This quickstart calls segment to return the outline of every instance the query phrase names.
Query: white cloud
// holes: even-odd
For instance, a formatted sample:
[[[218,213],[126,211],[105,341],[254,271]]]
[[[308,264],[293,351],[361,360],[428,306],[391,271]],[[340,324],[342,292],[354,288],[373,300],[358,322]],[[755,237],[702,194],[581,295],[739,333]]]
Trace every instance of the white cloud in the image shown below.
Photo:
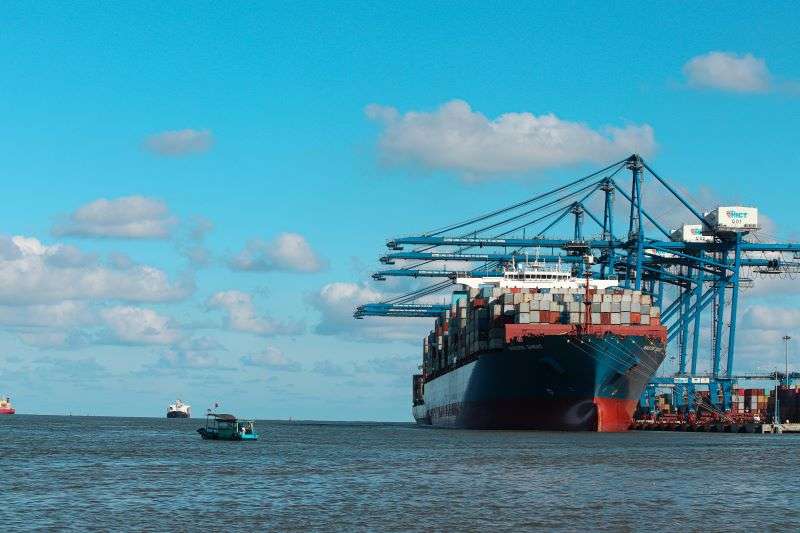
[[[20,305],[0,305],[0,325],[15,327],[31,327],[66,328],[91,324],[95,322],[96,317],[85,302],[69,301],[64,301],[52,304]]]
[[[771,86],[771,75],[764,60],[756,57],[751,54],[738,55],[734,53],[714,51],[692,58],[683,66],[683,72],[692,86],[711,88],[737,92],[763,92],[769,90]]]
[[[87,332],[79,330],[37,329],[33,330],[20,332],[19,337],[22,342],[28,345],[40,348],[61,349],[76,349],[88,346],[94,342],[93,337]]]
[[[387,356],[372,358],[364,362],[357,363],[356,368],[359,372],[379,374],[383,374],[406,377],[411,374],[418,372],[422,357],[421,354]]]
[[[114,340],[126,344],[157,344],[168,345],[177,342],[182,336],[181,332],[173,320],[150,309],[127,306],[118,306],[102,310],[100,314]]]
[[[152,135],[146,139],[145,146],[148,150],[156,154],[164,156],[183,156],[193,154],[203,153],[209,150],[213,145],[214,139],[211,131],[207,129],[203,130],[185,129],[184,130],[168,131]]]
[[[258,239],[250,241],[244,249],[231,259],[230,265],[234,270],[251,271],[279,271],[309,273],[319,271],[325,268],[326,264],[314,251],[302,235],[294,233],[282,233],[273,240],[268,242]]]
[[[210,265],[213,259],[213,255],[210,249],[208,249],[204,243],[206,237],[213,229],[213,223],[208,219],[204,217],[195,217],[186,225],[181,233],[176,240],[176,247],[179,253],[185,257],[193,268],[201,268]]]
[[[352,371],[347,369],[340,365],[329,360],[319,360],[314,362],[311,372],[328,377],[336,377],[349,376],[354,375]]]
[[[795,331],[800,325],[800,309],[771,306],[755,305],[748,308],[745,312],[742,318],[743,326],[749,329],[789,331]]]
[[[0,304],[17,305],[56,303],[66,300],[119,300],[141,302],[155,302],[172,301],[184,298],[191,293],[192,287],[172,283],[163,271],[147,265],[133,265],[123,270],[101,266],[96,260],[81,255],[79,260],[75,252],[64,253],[65,247],[57,244],[49,246],[34,238],[17,236],[12,238],[0,237]]]
[[[213,339],[208,337],[198,337],[200,338],[185,339],[163,353],[156,364],[157,367],[179,369],[196,369],[219,368],[220,362],[218,357],[213,352],[226,349]]]
[[[256,311],[250,294],[235,290],[216,292],[209,300],[207,304],[209,308],[223,310],[226,314],[225,324],[231,330],[262,335],[295,334],[302,332],[303,328],[302,324],[293,324],[283,323],[265,315],[260,317]]]
[[[245,366],[266,368],[271,370],[295,372],[300,370],[301,366],[298,362],[286,357],[282,351],[274,347],[267,347],[265,350],[257,354],[244,356],[240,358],[240,362]]]
[[[472,174],[501,173],[563,166],[587,162],[606,163],[636,152],[645,156],[654,152],[656,145],[652,128],[648,125],[609,126],[597,131],[582,123],[563,120],[553,114],[537,116],[531,113],[506,113],[492,119],[472,110],[467,102],[453,99],[432,112],[413,111],[401,114],[394,108],[371,104],[365,110],[368,117],[384,126],[379,143],[383,158],[389,163],[410,163],[433,169],[455,170]]]
[[[101,198],[79,208],[53,227],[53,234],[60,236],[148,239],[153,238],[168,238],[177,220],[171,215],[167,206],[162,200],[140,196],[128,196],[114,199]]]
[[[315,332],[321,335],[339,335],[352,339],[362,339],[382,341],[400,341],[421,342],[422,337],[432,326],[433,320],[426,318],[405,318],[369,317],[359,321],[352,317],[357,305],[382,301],[387,297],[365,285],[345,282],[334,282],[326,285],[310,297],[310,303],[321,313],[320,321],[315,328]]]

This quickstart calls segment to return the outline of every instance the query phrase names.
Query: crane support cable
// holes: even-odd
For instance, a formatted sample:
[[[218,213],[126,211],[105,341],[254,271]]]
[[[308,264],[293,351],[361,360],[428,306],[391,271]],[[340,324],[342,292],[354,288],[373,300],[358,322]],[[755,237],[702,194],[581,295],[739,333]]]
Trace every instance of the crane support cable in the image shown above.
[[[504,208],[449,226],[438,228],[422,234],[426,236],[434,236],[449,231],[473,224],[529,204],[533,202],[566,189],[609,170],[619,165],[624,165],[627,161],[627,157],[625,160],[619,161],[604,168],[582,177],[565,185]]]
[[[506,220],[469,233],[461,236],[465,238],[517,219],[559,202],[566,200],[573,196],[593,187],[593,189],[578,202],[583,202],[592,194],[598,190],[603,181],[600,181],[581,188],[571,193],[533,209]],[[500,238],[541,221],[555,214],[562,213],[564,206],[525,223],[490,238],[494,239]],[[414,269],[437,260],[432,259],[400,268],[400,270],[407,270]],[[427,251],[442,246],[438,244],[424,247],[414,251]],[[475,247],[473,246],[467,246],[459,249],[456,253],[460,253]],[[565,208],[570,209],[577,202],[574,202]],[[601,223],[595,219],[601,226]]]
[[[641,163],[648,171],[655,178],[698,219],[705,227],[709,226],[707,222],[700,212],[699,212],[686,200],[671,186],[648,166],[646,162],[642,159],[640,159]]]

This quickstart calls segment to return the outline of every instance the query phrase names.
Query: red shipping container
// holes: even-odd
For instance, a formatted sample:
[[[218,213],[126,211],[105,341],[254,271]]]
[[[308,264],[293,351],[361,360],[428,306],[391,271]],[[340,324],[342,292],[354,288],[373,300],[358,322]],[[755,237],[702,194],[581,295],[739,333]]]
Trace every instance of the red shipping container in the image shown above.
[[[610,325],[611,323],[611,313],[607,312],[603,312],[600,314],[601,318],[601,324],[604,325]]]

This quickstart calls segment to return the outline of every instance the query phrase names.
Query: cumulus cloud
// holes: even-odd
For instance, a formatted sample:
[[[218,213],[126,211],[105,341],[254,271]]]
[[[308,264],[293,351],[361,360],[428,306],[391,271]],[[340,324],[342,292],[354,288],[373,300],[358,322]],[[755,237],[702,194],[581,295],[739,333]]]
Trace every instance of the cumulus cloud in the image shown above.
[[[178,252],[186,258],[192,267],[197,268],[207,267],[212,261],[213,255],[204,242],[206,237],[213,229],[213,223],[208,219],[204,217],[194,217],[185,227],[185,231],[182,231],[176,240],[176,245]]]
[[[278,321],[266,315],[259,315],[256,311],[251,295],[242,291],[230,290],[215,293],[207,302],[207,306],[211,309],[220,309],[226,314],[225,321],[225,326],[231,330],[267,336],[272,335],[287,334],[287,335],[300,333],[304,328],[302,324],[291,324]]]
[[[199,337],[197,338],[180,340],[176,345],[163,352],[156,364],[156,367],[175,369],[197,369],[220,368],[220,360],[214,352],[225,350],[225,348],[212,338],[206,337]]]
[[[537,115],[530,113],[506,113],[492,119],[472,110],[467,102],[453,99],[432,112],[412,111],[402,114],[393,108],[372,104],[365,109],[367,117],[381,124],[383,129],[378,143],[384,160],[391,164],[413,164],[432,169],[453,170],[475,175],[532,170],[584,163],[606,163],[635,152],[646,156],[654,152],[656,147],[653,130],[648,124],[619,127],[608,126],[596,131],[584,123],[564,120],[553,114]]]
[[[32,327],[65,328],[91,324],[95,322],[95,315],[85,302],[71,301],[64,301],[51,304],[19,305],[0,305],[0,325],[14,327]]]
[[[752,329],[788,331],[794,331],[800,327],[800,309],[796,308],[787,308],[771,306],[755,305],[750,307],[745,311],[742,322],[744,327]]]
[[[170,345],[176,342],[182,337],[182,333],[173,320],[150,309],[127,306],[118,306],[102,310],[100,314],[109,331],[112,340],[125,344],[144,345],[152,344]]]
[[[59,244],[48,246],[35,238],[17,236],[10,238],[0,236],[0,304],[15,305],[25,305],[47,303],[56,303],[66,300],[119,300],[135,302],[162,302],[183,299],[191,293],[192,287],[171,282],[164,271],[145,265],[134,265],[122,270],[103,266],[93,258],[78,254],[74,251],[65,252],[65,247]]]
[[[357,363],[356,368],[359,372],[379,374],[383,374],[406,377],[419,371],[419,366],[421,362],[421,355],[408,354],[410,355],[400,355],[371,358],[363,362]]]
[[[241,356],[240,361],[242,365],[250,367],[258,367],[278,371],[282,371],[295,372],[300,370],[301,366],[298,362],[286,357],[282,351],[274,347],[268,347],[263,351],[253,355]]]
[[[72,350],[82,348],[91,345],[95,340],[89,332],[75,329],[71,330],[49,329],[32,329],[27,331],[23,331],[19,333],[20,340],[27,345],[42,348],[66,350]]]
[[[302,235],[295,233],[282,233],[271,241],[256,239],[250,241],[244,249],[233,257],[229,262],[231,269],[243,271],[278,271],[307,273],[318,272],[326,267],[325,261],[320,258]]]
[[[152,135],[146,139],[145,146],[150,152],[163,156],[177,157],[207,152],[213,146],[214,140],[211,130],[206,129],[202,130],[188,129],[168,131]]]
[[[320,360],[315,362],[312,368],[312,372],[318,374],[329,377],[336,377],[349,376],[353,374],[352,371],[338,364],[328,360]]]
[[[382,301],[386,296],[365,285],[345,282],[328,283],[309,298],[309,302],[320,314],[320,320],[314,329],[315,333],[322,335],[338,335],[351,339],[361,339],[381,341],[398,341],[421,342],[422,337],[432,325],[432,320],[423,318],[403,318],[371,317],[360,320],[353,319],[353,312],[359,304]]]
[[[176,220],[162,200],[141,196],[128,196],[114,199],[101,198],[82,206],[59,222],[53,228],[53,233],[57,236],[145,239],[160,239],[169,237]]]
[[[765,61],[750,54],[739,55],[729,52],[713,51],[693,58],[683,66],[683,71],[690,85],[736,92],[764,92],[769,90],[772,84],[770,72]]]

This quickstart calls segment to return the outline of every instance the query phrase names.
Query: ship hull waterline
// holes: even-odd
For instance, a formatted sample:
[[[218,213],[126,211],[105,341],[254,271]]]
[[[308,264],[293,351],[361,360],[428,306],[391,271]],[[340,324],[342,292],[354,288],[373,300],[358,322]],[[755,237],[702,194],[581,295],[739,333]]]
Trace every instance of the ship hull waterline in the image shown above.
[[[426,381],[424,388],[424,405],[414,406],[414,416],[418,423],[440,427],[471,429],[500,429],[615,432],[627,430],[642,391],[664,358],[664,343],[645,336],[630,336],[608,335],[584,339],[573,336],[544,336],[535,340],[481,353],[472,361]]]

